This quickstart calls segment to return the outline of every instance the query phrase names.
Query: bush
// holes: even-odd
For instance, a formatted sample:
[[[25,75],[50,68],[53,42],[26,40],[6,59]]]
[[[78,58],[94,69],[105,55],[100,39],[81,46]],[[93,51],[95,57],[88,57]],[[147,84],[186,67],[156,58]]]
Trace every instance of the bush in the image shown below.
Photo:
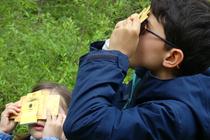
[[[132,14],[132,13],[140,11],[144,6],[148,4],[147,0],[128,1],[126,0],[90,0],[86,1],[78,0],[16,0],[1,0],[0,3],[0,60],[0,111],[2,111],[6,103],[15,101],[30,91],[33,86],[38,83],[44,81],[51,81],[60,83],[67,86],[71,90],[75,82],[78,64],[78,60],[81,55],[87,52],[89,43],[93,41],[104,39],[109,37],[116,22]]]

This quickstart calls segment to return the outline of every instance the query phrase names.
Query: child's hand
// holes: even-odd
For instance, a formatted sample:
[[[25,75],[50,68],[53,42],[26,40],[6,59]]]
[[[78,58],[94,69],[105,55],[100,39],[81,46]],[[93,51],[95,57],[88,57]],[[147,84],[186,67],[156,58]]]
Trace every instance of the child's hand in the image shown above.
[[[47,121],[46,121],[43,133],[43,138],[46,137],[55,137],[59,139],[61,139],[61,138],[63,135],[63,124],[66,117],[64,114],[58,114],[58,116],[54,116],[50,115],[47,116]]]
[[[16,127],[17,123],[10,119],[11,116],[17,116],[20,111],[20,107],[19,102],[15,102],[17,103],[10,103],[6,105],[5,109],[1,114],[0,126],[0,130],[6,133],[11,133],[14,129]]]
[[[112,50],[117,50],[128,56],[128,58],[132,58],[131,57],[134,53],[135,52],[138,45],[139,40],[140,28],[141,23],[139,18],[138,15],[139,14],[133,14],[125,20],[121,21],[116,24],[115,28],[112,33],[110,40],[110,44],[109,49]]]

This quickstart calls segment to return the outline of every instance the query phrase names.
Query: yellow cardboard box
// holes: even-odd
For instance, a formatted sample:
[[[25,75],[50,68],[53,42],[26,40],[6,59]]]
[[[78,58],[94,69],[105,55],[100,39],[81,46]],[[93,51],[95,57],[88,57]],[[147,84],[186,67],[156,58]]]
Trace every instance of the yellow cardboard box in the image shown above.
[[[46,119],[48,114],[56,116],[57,115],[58,115],[60,100],[60,95],[53,95],[47,90],[39,90],[39,91],[31,93],[29,93],[25,96],[21,97],[20,102],[21,100],[21,110],[18,116],[12,118],[15,119],[15,121],[20,123],[21,124],[35,123],[39,119]]]

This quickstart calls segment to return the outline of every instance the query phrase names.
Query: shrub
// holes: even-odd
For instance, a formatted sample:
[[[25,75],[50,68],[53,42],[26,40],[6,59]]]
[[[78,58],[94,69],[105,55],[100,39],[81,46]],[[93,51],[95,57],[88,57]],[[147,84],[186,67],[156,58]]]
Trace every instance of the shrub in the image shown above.
[[[27,0],[0,0],[0,7],[0,72],[0,111],[2,111],[6,103],[16,101],[23,95],[29,92],[32,87],[36,84],[43,81],[48,81],[57,82],[67,86],[71,90],[75,82],[78,64],[78,60],[81,55],[87,52],[89,43],[93,41],[104,39],[109,37],[116,22],[142,9],[142,7],[148,4],[147,0],[128,1],[126,0],[90,0],[86,1],[78,0]],[[20,127],[19,131],[23,131]]]

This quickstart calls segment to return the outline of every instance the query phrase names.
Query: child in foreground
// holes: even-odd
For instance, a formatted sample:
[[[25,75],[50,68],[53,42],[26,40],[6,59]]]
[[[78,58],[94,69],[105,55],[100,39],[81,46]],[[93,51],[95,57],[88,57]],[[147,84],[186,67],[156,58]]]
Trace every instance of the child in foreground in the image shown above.
[[[105,42],[98,42],[91,44],[90,52],[80,58],[80,62],[76,84],[73,91],[72,100],[64,126],[64,132],[67,138],[71,138],[71,140],[91,140],[95,139],[100,140],[198,140],[210,140],[210,39],[210,4],[208,0],[151,0],[151,11],[148,18],[142,25],[137,13],[132,15],[126,19],[117,23],[110,38],[109,46],[107,50],[100,50]],[[136,69],[136,80],[132,81],[130,85],[124,85],[123,82],[129,67]],[[130,93],[134,93],[129,98]]]
[[[47,120],[38,120],[37,123],[29,124],[28,126],[29,132],[28,134],[24,136],[19,136],[19,135],[12,137],[12,132],[15,128],[17,124],[17,123],[10,119],[11,116],[17,116],[21,109],[20,102],[12,103],[7,104],[5,109],[2,113],[1,115],[0,128],[0,139],[3,140],[10,140],[14,138],[14,139],[19,140],[41,140],[39,139],[48,140],[64,140],[66,139],[63,132],[63,123],[65,119],[67,113],[68,103],[69,105],[71,99],[70,96],[70,92],[63,86],[57,84],[51,83],[43,83],[38,85],[33,88],[32,92],[43,90],[44,90],[51,93],[49,94],[60,95],[61,97],[60,101],[59,112],[57,116],[54,116],[50,114],[47,115]]]

